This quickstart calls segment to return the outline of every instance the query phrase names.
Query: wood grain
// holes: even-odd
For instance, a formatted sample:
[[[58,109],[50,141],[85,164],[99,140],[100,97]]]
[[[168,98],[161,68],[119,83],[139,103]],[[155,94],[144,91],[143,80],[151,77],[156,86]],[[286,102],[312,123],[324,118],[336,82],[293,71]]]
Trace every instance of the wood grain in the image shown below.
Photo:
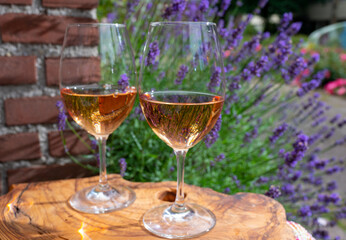
[[[15,185],[13,189],[6,195],[0,197],[0,239],[4,240],[23,239],[43,240],[56,239],[82,239],[86,240],[91,239],[98,240],[139,239],[143,240],[156,239],[162,239],[151,234],[143,227],[142,216],[149,208],[174,200],[175,182],[145,183],[136,183],[127,181],[115,174],[108,177],[113,184],[123,184],[132,188],[136,192],[137,200],[128,208],[110,213],[97,215],[80,213],[72,209],[67,203],[68,199],[75,191],[98,182],[98,177]],[[185,185],[186,201],[200,204],[208,208],[216,215],[217,221],[216,226],[208,233],[197,238],[199,239],[222,240],[226,239],[243,240],[248,239],[293,240],[294,236],[286,223],[285,209],[276,201],[259,194],[241,193],[231,196],[216,192],[212,190],[189,185]]]

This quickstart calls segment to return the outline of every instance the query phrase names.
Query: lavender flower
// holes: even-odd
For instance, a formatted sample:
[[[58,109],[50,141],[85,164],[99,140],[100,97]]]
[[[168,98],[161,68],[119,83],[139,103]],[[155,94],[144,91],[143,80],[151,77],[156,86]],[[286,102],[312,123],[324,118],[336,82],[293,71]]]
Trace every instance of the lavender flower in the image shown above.
[[[260,14],[262,8],[267,4],[268,0],[260,0],[258,6],[254,11],[255,14]]]
[[[209,7],[209,0],[201,0],[200,4],[199,5],[199,10],[203,13],[207,11]]]
[[[268,2],[268,0],[260,0],[258,4],[259,8],[264,8]]]
[[[123,177],[125,174],[127,166],[126,160],[125,158],[121,158],[119,159],[120,171],[120,175]]]
[[[115,12],[111,12],[107,14],[107,22],[110,23],[114,22],[116,20],[117,16]]]
[[[283,124],[279,126],[273,131],[273,135],[270,137],[269,138],[270,142],[273,143],[274,143],[284,134],[288,127],[288,124],[287,123],[283,123]]]
[[[283,74],[283,78],[287,81],[285,82],[288,83],[293,79],[307,67],[307,63],[305,62],[304,58],[300,57],[297,57],[293,62],[293,64],[289,66],[289,67],[286,74]]]
[[[148,11],[152,9],[153,3],[152,2],[148,2],[146,6],[146,10]]]
[[[128,18],[134,11],[135,13],[135,7],[139,5],[137,4],[139,4],[140,0],[131,0],[133,1],[128,1],[126,6],[127,8],[127,14]]]
[[[281,191],[284,195],[288,195],[288,196],[296,194],[295,193],[294,185],[293,185],[289,183],[288,183],[286,184],[281,187]]]
[[[292,21],[293,17],[292,13],[284,13],[279,25],[280,26],[279,29],[281,31],[287,27],[291,21]]]
[[[221,154],[217,156],[214,160],[215,162],[219,162],[225,159],[225,156],[222,152]]]
[[[311,81],[307,83],[303,83],[301,88],[297,91],[297,96],[300,97],[304,96],[305,95],[310,91],[317,88],[320,84],[320,81],[314,79],[312,80]]]
[[[252,140],[258,136],[258,126],[254,126],[254,128],[250,131],[245,133],[245,135],[243,141],[244,143],[248,143],[252,142]]]
[[[346,143],[346,136],[344,137],[343,137],[335,141],[334,146],[342,145],[342,144]]]
[[[236,5],[239,7],[243,6],[243,2],[241,0],[237,0],[239,1],[236,1]]]
[[[146,64],[147,66],[154,65],[156,61],[156,57],[160,54],[160,50],[158,44],[158,42],[156,41],[153,42],[149,44],[149,49],[148,54],[146,60]]]
[[[285,161],[286,165],[290,167],[294,167],[297,163],[299,161],[304,157],[304,155],[308,148],[308,141],[309,137],[303,134],[299,134],[301,135],[298,135],[297,139],[293,144],[294,150],[285,154]]]
[[[124,92],[125,90],[129,85],[129,79],[126,73],[125,73],[121,75],[119,80],[118,83],[119,89]]]
[[[329,195],[325,194],[319,194],[317,200],[320,202],[322,202],[327,205],[331,203],[334,204],[335,204],[339,203],[341,200],[341,198],[338,193],[333,193]]]
[[[329,122],[332,124],[336,123],[341,117],[341,114],[336,114]]]
[[[214,126],[211,130],[206,136],[204,139],[204,141],[206,145],[207,148],[209,148],[216,142],[219,137],[219,132],[221,128],[222,116],[220,115],[217,121]]]
[[[185,65],[182,64],[179,69],[178,73],[177,74],[177,78],[175,80],[175,84],[179,85],[179,84],[183,83],[182,82],[189,70],[189,67]]]
[[[221,9],[219,13],[218,12],[218,16],[223,16],[225,12],[229,7],[231,3],[231,0],[222,0],[221,5]]]
[[[333,191],[337,189],[337,182],[334,180],[330,181],[327,185],[327,186],[326,190],[329,191]]]
[[[268,177],[264,177],[262,176],[258,178],[256,182],[259,184],[264,184],[268,182],[269,180],[269,178]]]
[[[317,53],[316,53],[312,55],[310,60],[309,60],[307,64],[309,68],[310,67],[312,66],[316,63],[319,62],[320,58],[320,55]]]
[[[215,67],[215,68],[213,72],[211,78],[210,76],[210,81],[208,85],[208,89],[213,92],[215,92],[215,87],[219,86],[221,82],[221,68],[219,67]]]
[[[292,23],[289,28],[286,29],[286,32],[287,36],[292,36],[298,33],[302,25],[302,23],[300,22],[294,22],[296,23]]]
[[[226,46],[227,49],[233,49],[237,47],[241,41],[243,36],[242,35],[246,27],[249,23],[253,16],[254,15],[249,14],[247,17],[247,19],[239,24],[237,28],[230,30],[230,32],[227,39]]]
[[[311,211],[310,206],[306,205],[304,205],[299,209],[298,214],[302,217],[308,217],[312,216],[312,212]]]
[[[66,126],[67,117],[66,112],[64,108],[64,105],[62,101],[57,101],[56,106],[57,107],[59,112],[58,115],[58,130],[61,131],[65,130]]]
[[[177,15],[181,14],[184,10],[186,6],[186,1],[184,0],[173,0],[170,6],[169,6],[164,10],[164,14],[161,16],[165,19],[169,19],[176,15]]]
[[[277,187],[273,185],[269,188],[269,190],[264,194],[267,196],[274,199],[278,198],[281,194],[281,193],[278,187]]]
[[[344,169],[344,168],[337,165],[334,166],[329,168],[325,171],[327,175],[331,175],[336,173],[339,172],[343,171]]]

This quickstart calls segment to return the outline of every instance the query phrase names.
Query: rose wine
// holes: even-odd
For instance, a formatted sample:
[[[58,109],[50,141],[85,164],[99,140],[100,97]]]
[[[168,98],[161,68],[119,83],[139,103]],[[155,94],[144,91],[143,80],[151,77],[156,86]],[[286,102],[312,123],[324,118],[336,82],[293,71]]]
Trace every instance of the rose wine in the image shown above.
[[[221,112],[223,106],[224,100],[221,96],[217,96],[209,94],[193,92],[179,91],[159,91],[141,94],[140,99],[141,108],[150,126],[157,135],[167,144],[174,149],[188,149],[197,144],[214,126]]]
[[[123,122],[130,112],[134,103],[136,95],[136,89],[133,87],[129,87],[124,91],[119,91],[113,88],[93,87],[81,85],[83,86],[79,86],[69,87],[61,89],[61,95],[68,111],[72,118],[82,127],[91,134],[95,136],[107,136],[113,132]]]

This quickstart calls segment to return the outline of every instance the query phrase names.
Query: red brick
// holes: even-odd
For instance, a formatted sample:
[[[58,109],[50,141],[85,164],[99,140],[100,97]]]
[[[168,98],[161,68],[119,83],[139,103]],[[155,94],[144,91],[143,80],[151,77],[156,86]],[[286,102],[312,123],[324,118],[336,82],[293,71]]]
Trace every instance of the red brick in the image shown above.
[[[8,13],[0,16],[0,26],[2,41],[5,42],[28,43],[34,43],[57,44],[62,45],[64,36],[65,30],[68,24],[77,23],[94,23],[98,21],[90,18],[80,18],[65,16],[32,15],[20,13]]]
[[[0,0],[0,4],[11,4],[26,5],[30,5],[32,4],[32,0]]]
[[[58,111],[56,107],[56,102],[62,98],[58,97],[38,96],[38,97],[19,98],[5,99],[5,116],[6,124],[10,126],[15,125],[35,124],[46,123],[57,123]]]
[[[89,9],[96,8],[98,5],[98,0],[42,0],[42,5],[45,7],[60,8],[58,7],[74,8]]]
[[[0,56],[0,85],[14,85],[29,84],[33,84],[37,82],[36,71],[36,66],[35,68],[36,60],[36,56],[16,56],[6,57]]]
[[[64,136],[66,140],[66,143],[69,153],[73,155],[87,154],[91,152],[90,151],[77,137],[72,131],[68,130],[67,130],[65,131],[64,132]],[[62,157],[67,156],[65,152],[63,143],[60,134],[61,133],[57,131],[55,132],[51,132],[48,134],[49,148],[50,155],[54,157]],[[87,132],[80,130],[82,131],[78,131],[78,132],[85,141],[90,144],[90,141]]]
[[[28,160],[37,159],[41,157],[41,151],[40,149],[38,133],[23,133],[4,135],[0,136],[0,162],[6,162],[20,160]]]
[[[76,164],[67,164],[63,165],[58,165],[36,166],[26,168],[7,170],[7,184],[9,188],[13,184],[34,182],[47,181],[76,178],[88,177],[93,176],[98,174],[91,171]]]
[[[64,63],[66,67],[63,72],[66,76],[65,80],[67,79],[71,79],[71,81],[77,79],[84,79],[80,82],[85,83],[91,83],[98,82],[101,78],[100,59],[96,57],[91,57],[89,58],[65,58]],[[46,72],[46,84],[49,86],[59,86],[59,66],[60,58],[48,58],[45,60]],[[81,68],[76,72],[77,67]],[[66,81],[65,84],[69,84]]]

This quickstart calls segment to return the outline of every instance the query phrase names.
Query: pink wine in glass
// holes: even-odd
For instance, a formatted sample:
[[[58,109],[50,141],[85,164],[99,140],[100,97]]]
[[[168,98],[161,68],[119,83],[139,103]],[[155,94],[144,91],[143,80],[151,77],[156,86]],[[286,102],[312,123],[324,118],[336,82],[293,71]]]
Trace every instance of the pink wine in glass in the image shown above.
[[[61,94],[68,112],[77,123],[91,134],[95,136],[107,136],[113,132],[123,122],[130,112],[133,106],[136,96],[136,89],[133,87],[128,87],[124,91],[120,91],[110,88],[83,86],[76,86],[72,87],[61,88]]]
[[[222,110],[224,99],[220,96],[196,92],[180,91],[158,91],[145,93],[140,96],[140,103],[144,114],[148,123],[155,133],[167,144],[174,149],[189,149],[198,143],[214,126]]]

